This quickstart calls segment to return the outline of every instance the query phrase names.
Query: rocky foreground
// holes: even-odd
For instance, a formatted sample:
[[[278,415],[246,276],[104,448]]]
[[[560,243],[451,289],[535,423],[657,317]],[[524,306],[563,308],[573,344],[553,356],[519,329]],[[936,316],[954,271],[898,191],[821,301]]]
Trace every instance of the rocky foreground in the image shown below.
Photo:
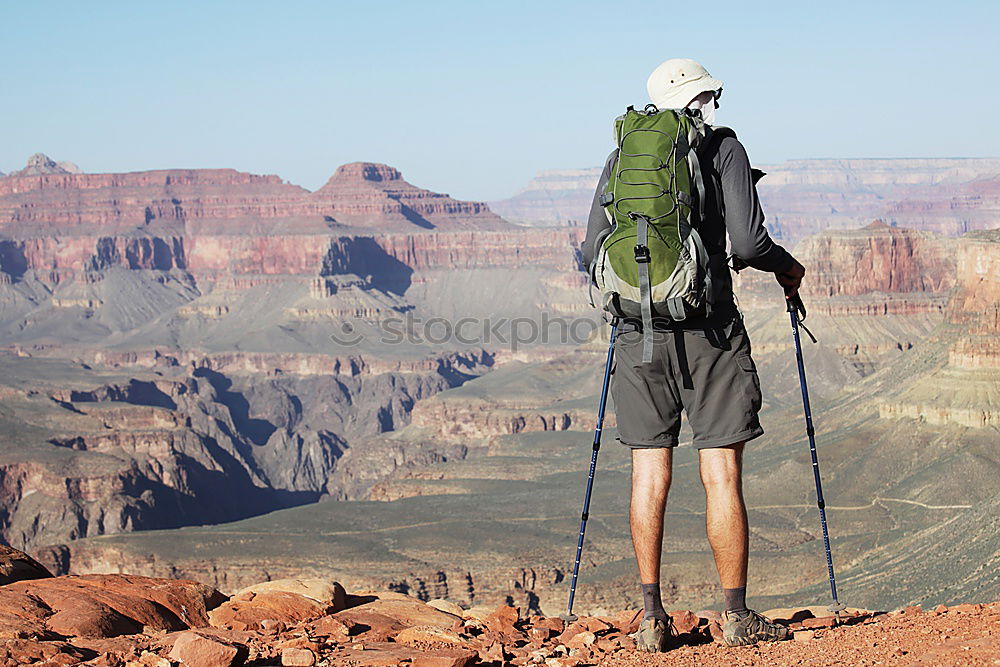
[[[751,665],[824,664],[931,664],[1000,665],[1000,603],[940,606],[929,612],[913,606],[890,614],[851,609],[839,620],[813,614],[821,608],[771,610],[768,614],[795,630],[791,642],[736,649],[721,646],[720,614],[714,611],[671,611],[678,634],[671,652],[654,656],[637,652],[629,635],[637,629],[641,613],[632,609],[607,617],[583,617],[569,624],[558,618],[526,617],[514,606],[466,609],[446,600],[423,601],[395,592],[358,591],[348,595],[340,584],[319,579],[270,581],[248,587],[229,598],[209,586],[190,581],[123,575],[51,576],[43,567],[19,551],[4,547],[0,555],[0,665],[86,665],[105,667],[232,667],[242,665],[464,667],[470,665],[543,665],[565,667],[581,665],[718,664]]]

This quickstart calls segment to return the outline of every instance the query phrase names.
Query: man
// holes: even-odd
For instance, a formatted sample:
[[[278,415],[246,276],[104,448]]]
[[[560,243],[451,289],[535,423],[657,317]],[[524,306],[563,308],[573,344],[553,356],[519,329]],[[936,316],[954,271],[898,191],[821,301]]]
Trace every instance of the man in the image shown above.
[[[715,296],[711,314],[693,315],[679,323],[654,319],[653,363],[642,363],[642,321],[623,320],[615,347],[616,365],[610,388],[616,411],[620,442],[632,449],[631,531],[642,587],[645,613],[636,639],[640,650],[663,651],[672,632],[671,622],[662,605],[659,587],[664,511],[671,479],[672,450],[678,443],[681,410],[685,409],[694,434],[693,444],[699,451],[700,474],[706,493],[707,532],[722,586],[725,603],[723,641],[732,646],[786,638],[789,631],[746,607],[748,531],[741,476],[744,443],[763,434],[757,415],[761,405],[760,386],[741,315],[735,303],[726,249],[727,235],[733,255],[755,269],[774,273],[789,299],[797,293],[805,269],[767,234],[746,150],[731,130],[713,128],[699,154],[706,191],[705,218],[698,229],[707,251]],[[660,109],[697,108],[711,125],[723,84],[692,59],[671,59],[658,66],[646,82],[651,101]],[[599,200],[617,160],[617,150],[608,158],[595,195],[582,254],[588,267],[596,254],[596,238],[611,225]]]

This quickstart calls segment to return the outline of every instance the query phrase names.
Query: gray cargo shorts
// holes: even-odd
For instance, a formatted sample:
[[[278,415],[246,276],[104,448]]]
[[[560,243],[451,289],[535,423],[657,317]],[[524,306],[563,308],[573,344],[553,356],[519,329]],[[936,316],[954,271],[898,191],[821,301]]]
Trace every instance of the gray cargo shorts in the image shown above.
[[[758,416],[762,401],[759,378],[751,354],[750,341],[740,316],[728,325],[710,330],[655,330],[652,363],[642,364],[643,337],[641,332],[625,322],[615,342],[615,363],[611,383],[611,395],[615,406],[620,443],[633,448],[677,447],[681,421],[681,409],[685,410],[694,435],[693,444],[699,449],[725,446],[752,439],[764,434]]]

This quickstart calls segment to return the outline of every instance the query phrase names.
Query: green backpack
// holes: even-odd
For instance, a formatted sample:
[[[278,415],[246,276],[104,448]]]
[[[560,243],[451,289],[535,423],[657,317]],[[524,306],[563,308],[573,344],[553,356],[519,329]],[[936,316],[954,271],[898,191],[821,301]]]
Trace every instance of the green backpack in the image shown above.
[[[602,293],[603,308],[616,317],[641,318],[643,326],[643,363],[652,361],[653,317],[681,321],[694,314],[708,315],[711,311],[712,288],[708,266],[708,256],[698,230],[704,215],[705,192],[697,150],[705,139],[707,127],[698,115],[688,110],[658,109],[652,104],[640,112],[631,107],[614,121],[618,157],[600,200],[612,225],[596,242],[597,251],[591,269],[592,279]]]

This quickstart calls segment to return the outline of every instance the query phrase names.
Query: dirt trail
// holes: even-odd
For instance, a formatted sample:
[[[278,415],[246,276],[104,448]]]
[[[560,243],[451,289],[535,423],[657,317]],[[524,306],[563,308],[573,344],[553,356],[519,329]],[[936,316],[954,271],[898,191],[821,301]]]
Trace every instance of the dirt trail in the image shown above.
[[[727,648],[717,644],[680,647],[660,655],[639,654],[633,651],[619,651],[607,656],[597,664],[613,667],[632,667],[651,665],[683,666],[688,665],[784,666],[789,665],[952,665],[1000,665],[1000,602],[987,605],[958,605],[947,610],[918,613],[913,610],[882,615],[867,620],[857,625],[797,632],[795,640],[744,648]],[[815,633],[811,638],[805,639],[809,632]]]

